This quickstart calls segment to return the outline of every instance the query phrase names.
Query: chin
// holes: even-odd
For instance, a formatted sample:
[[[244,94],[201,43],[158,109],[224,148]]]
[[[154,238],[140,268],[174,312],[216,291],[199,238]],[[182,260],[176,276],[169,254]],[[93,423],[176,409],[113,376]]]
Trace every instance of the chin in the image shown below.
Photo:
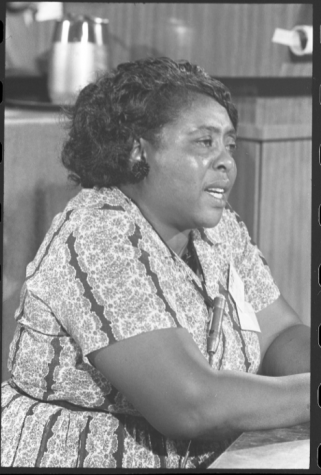
[[[221,217],[222,217],[223,209],[221,211],[217,212],[211,213],[211,216],[204,217],[204,219],[200,221],[198,227],[208,228],[212,228],[216,226],[220,221]]]

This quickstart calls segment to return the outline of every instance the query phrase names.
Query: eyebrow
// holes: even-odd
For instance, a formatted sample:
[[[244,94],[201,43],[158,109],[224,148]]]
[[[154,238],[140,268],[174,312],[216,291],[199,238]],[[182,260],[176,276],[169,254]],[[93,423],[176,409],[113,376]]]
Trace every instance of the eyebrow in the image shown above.
[[[212,132],[219,133],[221,132],[221,128],[213,126],[205,125],[201,125],[191,131],[190,134],[200,131],[204,129],[209,131]],[[234,127],[231,127],[231,128],[227,130],[225,135],[232,135],[236,137],[236,135],[237,135],[235,130]]]

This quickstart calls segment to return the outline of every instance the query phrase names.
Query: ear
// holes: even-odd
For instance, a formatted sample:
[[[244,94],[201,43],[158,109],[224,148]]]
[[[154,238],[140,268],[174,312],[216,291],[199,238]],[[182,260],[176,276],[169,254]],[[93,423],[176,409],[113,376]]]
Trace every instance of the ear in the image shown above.
[[[138,140],[135,140],[132,149],[130,156],[131,178],[131,183],[138,183],[148,176],[149,170],[149,166],[146,159],[146,155],[144,151],[144,146],[146,143],[143,138]]]
[[[141,138],[137,140],[135,138],[132,149],[130,153],[130,161],[133,165],[138,162],[142,161],[143,157],[146,159],[146,141]]]

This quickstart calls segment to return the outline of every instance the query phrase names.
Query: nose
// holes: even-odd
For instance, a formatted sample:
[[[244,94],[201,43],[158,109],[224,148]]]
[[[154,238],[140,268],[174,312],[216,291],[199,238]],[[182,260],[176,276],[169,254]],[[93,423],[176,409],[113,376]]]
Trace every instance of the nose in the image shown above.
[[[213,168],[216,170],[224,171],[228,173],[233,170],[236,166],[235,161],[231,155],[224,149],[221,152],[217,157],[213,159]]]

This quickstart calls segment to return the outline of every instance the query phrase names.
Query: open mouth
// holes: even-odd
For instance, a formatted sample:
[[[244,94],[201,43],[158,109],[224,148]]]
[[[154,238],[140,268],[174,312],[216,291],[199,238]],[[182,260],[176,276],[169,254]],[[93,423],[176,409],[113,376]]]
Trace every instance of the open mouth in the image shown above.
[[[224,189],[222,188],[212,188],[210,187],[205,190],[205,191],[209,193],[210,195],[219,200],[222,200],[224,197]]]

